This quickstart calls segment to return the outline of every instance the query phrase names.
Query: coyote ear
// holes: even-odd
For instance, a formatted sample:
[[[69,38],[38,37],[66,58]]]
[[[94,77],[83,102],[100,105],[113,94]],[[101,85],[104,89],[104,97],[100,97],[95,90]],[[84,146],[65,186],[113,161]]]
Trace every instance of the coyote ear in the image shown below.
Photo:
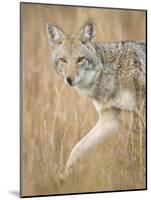
[[[82,27],[80,31],[80,38],[82,42],[91,41],[95,38],[95,27],[94,20],[92,18],[88,18],[86,22]]]
[[[48,36],[52,43],[56,43],[58,44],[62,43],[63,37],[64,37],[64,33],[62,29],[57,25],[51,22],[48,22],[46,25],[46,29]]]

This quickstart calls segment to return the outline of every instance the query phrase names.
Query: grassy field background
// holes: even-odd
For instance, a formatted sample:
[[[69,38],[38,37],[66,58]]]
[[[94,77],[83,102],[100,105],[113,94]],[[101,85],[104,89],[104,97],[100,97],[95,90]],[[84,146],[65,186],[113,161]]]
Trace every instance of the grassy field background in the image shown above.
[[[93,17],[96,23],[97,41],[110,42],[124,40],[128,40],[145,39],[145,12],[119,10],[82,8],[45,5],[22,4],[21,9],[22,41],[22,59],[23,81],[23,123],[22,146],[22,195],[37,195],[65,193],[88,192],[118,190],[134,189],[145,188],[145,135],[142,127],[139,125],[139,133],[132,132],[131,126],[126,127],[132,123],[132,116],[128,113],[123,113],[123,118],[125,121],[122,131],[109,138],[105,143],[95,150],[90,153],[80,164],[66,182],[61,184],[58,177],[60,172],[64,166],[73,147],[94,125],[97,121],[98,117],[90,99],[78,95],[76,91],[64,84],[60,77],[56,74],[51,66],[51,51],[46,33],[46,22],[52,21],[60,25],[67,33],[77,32],[88,17]]]

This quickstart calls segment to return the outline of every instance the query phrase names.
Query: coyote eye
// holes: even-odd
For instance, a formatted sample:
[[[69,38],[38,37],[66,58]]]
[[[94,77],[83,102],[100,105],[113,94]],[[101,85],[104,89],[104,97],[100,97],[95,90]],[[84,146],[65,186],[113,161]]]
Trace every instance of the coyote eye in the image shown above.
[[[64,58],[60,58],[60,61],[65,64],[66,62],[67,64],[67,60]]]
[[[77,59],[77,63],[80,63],[84,61],[85,59],[85,57],[80,57]]]

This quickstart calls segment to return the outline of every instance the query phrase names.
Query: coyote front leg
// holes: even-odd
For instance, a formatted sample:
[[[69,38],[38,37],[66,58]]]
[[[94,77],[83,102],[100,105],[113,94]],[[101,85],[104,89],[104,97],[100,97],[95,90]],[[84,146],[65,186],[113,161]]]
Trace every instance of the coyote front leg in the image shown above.
[[[114,133],[118,130],[119,126],[119,116],[118,118],[119,111],[118,111],[114,109],[109,109],[111,110],[106,110],[102,112],[101,113],[100,117],[97,123],[91,131],[82,139],[75,145],[70,154],[65,167],[65,174],[63,175],[68,176],[69,174],[69,172],[71,172],[73,167],[77,164],[79,159],[98,144],[102,143],[106,137],[107,138],[110,135]]]

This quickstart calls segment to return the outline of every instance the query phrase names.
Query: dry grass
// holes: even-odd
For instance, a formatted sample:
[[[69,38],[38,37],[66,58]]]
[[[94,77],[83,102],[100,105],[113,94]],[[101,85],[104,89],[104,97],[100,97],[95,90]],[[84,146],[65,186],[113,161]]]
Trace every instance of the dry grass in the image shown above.
[[[51,49],[49,49],[47,35],[46,37],[45,25],[48,20],[53,21],[59,24],[68,32],[74,32],[78,30],[87,17],[93,17],[96,22],[97,34],[98,41],[115,41],[127,39],[144,39],[145,35],[145,16],[144,12],[134,12],[126,11],[80,8],[58,7],[54,6],[30,5],[24,4],[22,7],[22,25],[23,29],[22,40],[23,58],[22,62],[23,72],[23,97],[24,101],[23,110],[23,135],[22,176],[22,195],[39,195],[61,193],[102,191],[145,188],[145,133],[139,125],[139,133],[132,132],[131,128],[127,129],[123,127],[123,131],[116,134],[107,140],[104,144],[87,156],[68,179],[65,183],[61,184],[58,180],[58,174],[64,166],[70,152],[73,147],[93,126],[96,122],[98,118],[90,99],[84,97],[80,97],[72,88],[65,86],[63,82],[55,73],[51,67],[50,58]],[[130,113],[124,113],[125,125],[132,122]]]

